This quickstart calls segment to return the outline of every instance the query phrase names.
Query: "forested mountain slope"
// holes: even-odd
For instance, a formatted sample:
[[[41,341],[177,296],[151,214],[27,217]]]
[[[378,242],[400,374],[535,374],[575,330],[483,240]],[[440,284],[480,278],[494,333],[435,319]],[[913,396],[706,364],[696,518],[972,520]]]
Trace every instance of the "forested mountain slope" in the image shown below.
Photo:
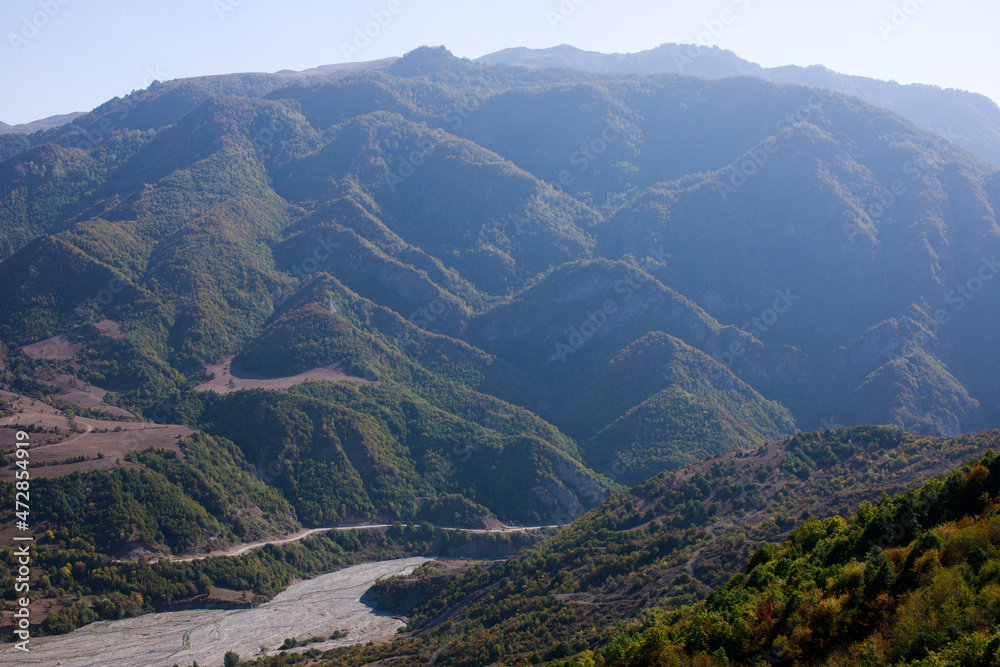
[[[626,74],[678,73],[715,79],[739,76],[752,76],[775,82],[823,88],[860,98],[870,104],[888,109],[906,117],[923,129],[940,134],[978,154],[995,165],[1000,166],[1000,106],[984,95],[920,84],[901,85],[895,82],[841,74],[820,65],[806,67],[788,66],[766,68],[741,58],[731,51],[692,44],[667,44],[649,50],[627,54],[606,54],[585,51],[566,45],[544,49],[512,48],[481,57],[478,62],[493,64],[516,64],[537,68],[568,68],[592,72]]]
[[[996,286],[1000,176],[988,163],[884,110],[835,93],[744,78],[710,80],[673,74],[618,75],[476,63],[454,57],[442,48],[423,48],[375,68],[209,77],[158,83],[51,130],[0,137],[0,331],[14,382],[45,394],[25,376],[62,373],[100,388],[116,406],[232,439],[249,462],[261,456],[261,443],[222,420],[228,400],[260,414],[291,399],[332,448],[280,426],[270,447],[296,475],[321,460],[346,493],[329,507],[300,515],[310,523],[364,516],[407,517],[416,496],[460,493],[502,517],[559,521],[582,513],[618,487],[713,455],[773,441],[803,428],[861,423],[892,424],[927,434],[952,435],[998,424],[1000,391],[991,336],[1000,316]],[[368,398],[342,416],[371,440],[354,438],[334,424],[327,390],[217,397],[194,390],[231,357],[233,373],[281,378],[333,367],[355,381],[352,390],[396,404],[410,433],[393,432]],[[525,484],[518,507],[505,503],[497,477],[460,471],[452,481],[439,478],[444,462],[467,447],[490,453],[490,463]],[[317,502],[288,480],[284,498],[300,512]],[[69,350],[48,361],[26,356],[26,345]],[[418,414],[433,415],[430,440],[417,431]]]
[[[325,655],[324,665],[362,665],[383,660],[403,665],[567,664],[577,665],[750,664],[771,654],[778,664],[863,664],[861,655],[921,658],[930,650],[982,651],[994,632],[992,517],[999,488],[996,473],[997,431],[952,439],[926,438],[882,428],[859,427],[798,435],[767,448],[727,455],[671,474],[663,474],[610,499],[546,541],[502,563],[480,568],[432,587],[432,570],[386,584],[421,601],[411,613],[408,635],[388,645],[343,649]],[[273,659],[263,665],[296,664]]]

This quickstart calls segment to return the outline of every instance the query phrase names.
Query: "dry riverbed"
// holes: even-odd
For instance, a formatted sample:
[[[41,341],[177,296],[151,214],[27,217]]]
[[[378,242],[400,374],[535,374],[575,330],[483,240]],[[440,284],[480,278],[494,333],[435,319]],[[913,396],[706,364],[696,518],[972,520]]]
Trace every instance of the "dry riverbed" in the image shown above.
[[[271,654],[290,636],[302,641],[317,637],[329,638],[337,629],[349,632],[344,638],[314,643],[297,650],[326,649],[374,640],[395,633],[403,624],[400,620],[378,614],[360,602],[361,595],[378,579],[398,574],[408,574],[429,558],[409,558],[361,565],[294,584],[271,601],[254,609],[236,610],[198,610],[158,613],[119,621],[95,623],[63,636],[33,639],[28,655],[7,649],[0,654],[0,664],[39,665],[67,667],[170,667],[175,664],[186,666],[197,660],[202,667],[220,667],[227,651],[234,650],[244,659],[261,656],[261,645]]]

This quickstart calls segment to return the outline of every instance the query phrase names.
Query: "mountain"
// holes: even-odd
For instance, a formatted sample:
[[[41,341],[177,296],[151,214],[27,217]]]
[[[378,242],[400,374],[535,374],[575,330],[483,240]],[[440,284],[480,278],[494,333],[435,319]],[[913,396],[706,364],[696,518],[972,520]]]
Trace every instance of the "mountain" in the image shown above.
[[[994,445],[995,434],[961,435],[1000,424],[997,350],[1000,171],[971,152],[857,97],[752,77],[710,79],[678,74],[624,74],[483,64],[425,47],[374,67],[206,77],[157,83],[55,128],[0,136],[0,318],[4,492],[13,503],[17,431],[31,434],[42,502],[34,536],[43,548],[52,629],[195,599],[212,584],[270,596],[294,577],[338,566],[362,554],[441,553],[461,545],[417,524],[437,516],[465,526],[578,523],[527,558],[455,581],[446,596],[415,614],[414,629],[447,613],[453,628],[473,638],[454,650],[476,664],[494,627],[516,639],[518,656],[557,659],[594,646],[603,630],[657,602],[694,603],[740,568],[757,542],[780,538],[805,516],[854,511],[859,500],[918,485]],[[398,522],[387,539],[348,535],[187,568],[166,563],[150,574],[128,557],[192,555],[307,527]],[[414,639],[424,662],[436,651],[423,635]],[[552,627],[551,636],[526,636],[522,628]]]
[[[786,664],[811,664],[810,657],[838,650],[859,652],[863,641],[873,635],[883,656],[894,650],[915,657],[964,640],[968,631],[995,632],[991,590],[996,547],[989,536],[1000,486],[996,431],[952,439],[924,438],[888,429],[862,427],[799,435],[767,447],[727,455],[669,474],[662,474],[610,499],[544,542],[501,563],[481,566],[436,588],[428,585],[427,571],[394,581],[397,596],[412,595],[407,634],[394,643],[340,649],[326,654],[324,664],[367,664],[384,660],[404,665],[425,664],[431,654],[443,664],[472,665],[538,663],[593,665],[600,655],[606,664],[668,664],[675,654],[710,664],[728,664],[718,649],[735,664],[751,664],[768,649]],[[938,602],[952,590],[971,608],[968,613]],[[968,585],[953,587],[964,571]],[[641,656],[662,656],[662,663]]]
[[[732,52],[714,47],[668,43],[647,51],[625,54],[607,54],[585,51],[566,45],[545,49],[511,48],[481,57],[478,61],[490,64],[522,65],[535,68],[568,68],[608,74],[647,74],[670,73],[700,76],[713,79],[750,76],[771,81],[825,89],[860,98],[870,104],[888,109],[907,118],[923,129],[937,133],[965,147],[996,166],[1000,166],[1000,109],[995,102],[984,95],[920,84],[901,85],[895,82],[841,74],[818,65],[808,67],[788,66],[766,68],[741,58]]]
[[[700,309],[638,268],[602,260],[562,266],[507,304],[494,308],[470,322],[467,337],[476,344],[543,380],[551,388],[541,413],[584,444],[585,458],[592,467],[629,485],[659,472],[707,455],[706,445],[731,449],[776,439],[795,430],[793,417],[783,406],[771,403],[712,358],[734,344],[754,345],[735,328],[722,328]],[[746,361],[759,362],[756,350]]]
[[[641,52],[624,54],[607,54],[583,50],[566,44],[544,49],[532,49],[524,47],[509,48],[483,56],[476,60],[488,64],[521,65],[538,68],[560,68],[575,69],[606,74],[649,74],[672,73],[714,78],[727,78],[733,76],[752,76],[764,78],[765,68],[741,58],[731,51],[717,48],[700,47],[696,45],[664,44],[656,48]]]
[[[746,77],[714,80],[670,74],[609,74],[479,63],[454,57],[443,48],[423,48],[373,69],[229,75],[157,83],[62,126],[7,141],[0,171],[2,337],[14,357],[22,347],[81,335],[82,352],[55,365],[112,393],[120,408],[149,413],[168,396],[185,396],[206,381],[205,369],[232,357],[239,372],[284,379],[336,365],[349,378],[393,384],[459,419],[493,428],[472,406],[505,403],[529,414],[519,425],[573,459],[625,483],[717,453],[761,443],[825,424],[888,423],[929,434],[950,435],[994,425],[1000,421],[1000,394],[987,333],[997,327],[998,171],[974,155],[858,98]],[[116,339],[85,331],[104,319],[122,330]],[[628,388],[608,395],[587,385],[594,379]],[[556,512],[587,503],[574,491]],[[193,408],[187,425],[204,426]]]
[[[57,115],[34,121],[27,123],[15,125],[10,125],[6,123],[0,122],[0,134],[10,133],[29,134],[41,130],[54,128],[70,122],[76,118],[83,115],[86,112],[75,112],[69,114]]]
[[[698,304],[721,324],[738,327],[769,344],[770,367],[737,370],[749,360],[744,348],[706,350],[765,396],[785,401],[803,426],[818,427],[823,419],[849,423],[843,415],[857,407],[854,397],[871,374],[888,364],[913,382],[877,420],[949,434],[977,428],[978,415],[995,410],[996,398],[978,398],[958,387],[994,382],[984,377],[963,379],[939,359],[963,356],[945,350],[952,345],[981,347],[985,338],[967,336],[965,326],[951,327],[958,319],[995,318],[995,292],[985,289],[995,274],[996,231],[990,194],[996,187],[995,170],[950,144],[912,131],[900,118],[842,97],[758,83],[748,79],[696,83],[694,79],[659,78],[661,88],[632,89],[628,83],[607,83],[540,90],[503,92],[490,97],[460,130],[533,173],[566,178],[565,190],[605,208],[605,221],[594,227],[595,254],[657,268],[656,278]],[[958,215],[973,226],[939,226],[949,199],[971,184],[985,196],[980,205]],[[806,406],[794,380],[778,378],[793,367],[793,377],[829,377],[831,393]],[[927,409],[932,389],[914,378],[927,372],[938,378],[931,383],[949,393],[939,409]],[[497,130],[498,122],[517,110],[531,110],[518,125]],[[635,290],[609,280],[606,296],[615,300]],[[567,333],[588,317],[583,307],[571,319],[556,323]],[[747,92],[736,122],[730,121],[737,89]],[[575,137],[591,137],[599,155],[589,156]],[[895,134],[878,157],[863,149]],[[861,107],[871,114],[863,124],[847,120]],[[566,108],[575,108],[571,128],[560,122]],[[779,109],[799,113],[805,121],[790,123]],[[871,307],[884,313],[887,305],[897,316],[865,315]],[[542,136],[558,148],[537,151]],[[969,165],[969,170],[946,167],[954,159]],[[557,270],[543,280],[560,282],[564,274]],[[905,292],[892,296],[885,290],[905,285]],[[994,351],[983,348],[980,354],[991,359]]]

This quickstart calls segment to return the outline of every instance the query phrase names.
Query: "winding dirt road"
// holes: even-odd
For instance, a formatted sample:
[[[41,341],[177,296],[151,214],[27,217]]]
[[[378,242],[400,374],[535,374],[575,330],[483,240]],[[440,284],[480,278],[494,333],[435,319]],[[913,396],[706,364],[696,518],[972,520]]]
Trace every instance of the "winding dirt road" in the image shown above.
[[[204,555],[184,557],[171,556],[166,559],[175,562],[190,562],[211,557],[237,556],[268,545],[286,544],[300,541],[312,535],[332,531],[364,530],[383,529],[390,528],[391,524],[365,524],[367,525],[344,526],[310,529],[303,530],[295,534],[260,542],[237,545],[227,550],[214,551]],[[518,527],[508,526],[495,529],[460,529],[473,534],[530,532],[540,530],[561,527],[557,525]],[[453,527],[434,526],[435,529],[444,530],[457,530]]]

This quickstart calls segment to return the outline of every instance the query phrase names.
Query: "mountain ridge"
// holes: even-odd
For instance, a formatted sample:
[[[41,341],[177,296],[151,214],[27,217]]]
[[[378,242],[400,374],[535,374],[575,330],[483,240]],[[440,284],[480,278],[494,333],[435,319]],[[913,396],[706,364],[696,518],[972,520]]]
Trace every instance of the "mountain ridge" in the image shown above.
[[[791,65],[766,68],[717,47],[665,43],[653,49],[627,54],[584,51],[566,44],[546,49],[510,48],[480,57],[478,61],[488,63],[520,64],[535,67],[559,67],[617,74],[640,73],[675,73],[696,75],[714,79],[736,76],[753,76],[775,82],[824,88],[859,97],[872,104],[892,110],[911,119],[920,127],[937,133],[968,148],[996,166],[1000,166],[1000,108],[997,101],[979,93],[924,84],[906,84],[838,73],[820,65],[803,66]]]
[[[855,96],[750,77],[714,79],[676,74],[606,74],[478,63],[426,46],[374,70],[289,75],[249,74],[159,82],[54,129],[0,137],[0,379],[7,390],[4,464],[14,472],[16,428],[28,429],[45,458],[46,520],[69,524],[43,544],[50,600],[73,590],[55,629],[150,607],[122,592],[186,600],[211,584],[271,593],[296,572],[317,572],[368,546],[378,553],[430,548],[436,534],[415,525],[431,515],[471,526],[493,521],[576,524],[569,534],[594,527],[585,544],[555,543],[521,575],[481,592],[485,570],[456,585],[482,599],[532,587],[530,573],[547,573],[529,601],[560,615],[586,614],[603,588],[614,622],[661,598],[691,603],[745,561],[748,535],[779,537],[830,497],[846,508],[859,493],[902,490],[994,443],[995,434],[961,435],[1000,423],[995,332],[1000,324],[1000,172],[967,150]],[[154,582],[135,582],[140,565],[107,565],[115,553],[172,552],[235,541],[256,515],[270,528],[358,521],[392,525],[385,537],[345,534],[231,559],[158,569]],[[111,607],[78,561],[116,569]],[[532,637],[549,660],[570,656],[580,637]],[[285,380],[268,389],[239,387],[238,371]],[[480,608],[484,633],[518,614]],[[93,519],[104,505],[114,510],[106,526]]]
[[[0,134],[8,133],[25,134],[29,134],[41,130],[53,128],[68,123],[77,118],[85,114],[87,112],[71,112],[73,113],[55,115],[29,122],[12,125],[0,121]]]

